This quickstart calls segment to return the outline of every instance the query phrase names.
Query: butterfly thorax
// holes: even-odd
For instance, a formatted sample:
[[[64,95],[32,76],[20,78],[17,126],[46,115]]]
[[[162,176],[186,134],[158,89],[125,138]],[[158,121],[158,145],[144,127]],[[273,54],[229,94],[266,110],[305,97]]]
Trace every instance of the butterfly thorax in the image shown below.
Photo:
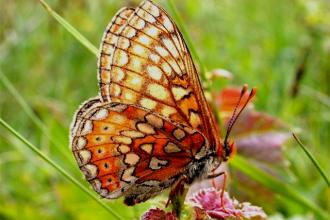
[[[221,164],[222,159],[218,157],[217,158],[216,152],[212,150],[206,149],[206,154],[202,157],[198,157],[200,158],[195,157],[192,161],[187,167],[187,171],[188,183],[191,183],[197,180],[201,180],[206,178],[209,174]]]

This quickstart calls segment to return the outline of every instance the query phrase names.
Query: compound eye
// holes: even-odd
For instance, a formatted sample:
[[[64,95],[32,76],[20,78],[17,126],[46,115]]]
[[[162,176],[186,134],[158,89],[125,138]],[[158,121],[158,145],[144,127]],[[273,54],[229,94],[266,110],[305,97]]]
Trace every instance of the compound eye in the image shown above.
[[[229,142],[224,142],[222,148],[220,148],[217,152],[217,157],[223,160],[224,161],[226,161],[234,155],[236,154],[236,147],[235,143],[231,140],[227,141]]]
[[[235,141],[230,141],[228,145],[230,146],[228,147],[229,151],[227,155],[225,155],[229,158],[228,159],[232,157],[236,154],[237,150],[236,146],[234,142]]]

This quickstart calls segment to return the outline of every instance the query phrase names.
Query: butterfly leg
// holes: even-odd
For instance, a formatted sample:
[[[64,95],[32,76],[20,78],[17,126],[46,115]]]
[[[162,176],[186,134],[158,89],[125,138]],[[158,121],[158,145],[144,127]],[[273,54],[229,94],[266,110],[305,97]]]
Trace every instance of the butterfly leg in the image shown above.
[[[224,179],[221,191],[221,202],[223,205],[223,197],[225,189],[226,182],[227,176],[226,172],[222,171],[222,172],[211,174],[213,175],[208,175],[207,177],[208,179],[212,179],[214,180],[214,178],[224,175]],[[212,184],[214,187],[215,188],[216,188],[215,185],[215,183],[213,180]]]
[[[224,204],[224,196],[225,188],[226,184],[227,176],[226,172],[223,171],[221,172],[210,175],[207,176],[208,179],[213,179],[222,175],[224,176],[223,184],[222,184],[220,197],[221,199],[221,205],[223,209],[223,211],[227,213],[228,211],[225,209]],[[213,180],[212,185],[216,186],[215,185],[215,182]]]
[[[226,175],[227,174],[223,171],[221,172],[212,174],[207,176],[207,179],[212,179],[218,177],[222,175]]]

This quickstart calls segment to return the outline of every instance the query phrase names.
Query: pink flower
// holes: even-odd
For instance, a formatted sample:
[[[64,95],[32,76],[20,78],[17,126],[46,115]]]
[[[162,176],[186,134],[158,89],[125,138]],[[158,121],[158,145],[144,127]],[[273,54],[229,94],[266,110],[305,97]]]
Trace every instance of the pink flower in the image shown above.
[[[256,206],[252,206],[249,202],[240,203],[236,200],[230,198],[227,192],[224,192],[222,200],[221,197],[221,192],[213,188],[206,188],[208,189],[203,189],[193,195],[189,200],[196,208],[195,209],[198,216],[202,210],[210,217],[216,219],[250,219],[257,220],[257,219],[261,220],[266,219],[267,216],[261,208]]]
[[[176,215],[171,212],[166,212],[158,208],[153,208],[155,209],[149,209],[141,218],[141,220],[177,220]]]

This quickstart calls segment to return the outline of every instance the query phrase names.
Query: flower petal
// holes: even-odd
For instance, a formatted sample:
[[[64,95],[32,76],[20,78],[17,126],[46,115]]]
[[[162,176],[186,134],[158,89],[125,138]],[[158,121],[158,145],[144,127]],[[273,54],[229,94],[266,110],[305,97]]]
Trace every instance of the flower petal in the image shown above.
[[[195,210],[202,209],[198,212],[203,214],[202,210],[210,217],[216,219],[238,218],[251,219],[258,219],[262,220],[267,218],[267,215],[263,212],[262,208],[256,206],[252,206],[249,202],[240,203],[236,200],[230,198],[228,193],[224,192],[222,196],[220,191],[213,188],[206,188],[208,189],[203,189],[193,195],[189,200],[195,208]]]

